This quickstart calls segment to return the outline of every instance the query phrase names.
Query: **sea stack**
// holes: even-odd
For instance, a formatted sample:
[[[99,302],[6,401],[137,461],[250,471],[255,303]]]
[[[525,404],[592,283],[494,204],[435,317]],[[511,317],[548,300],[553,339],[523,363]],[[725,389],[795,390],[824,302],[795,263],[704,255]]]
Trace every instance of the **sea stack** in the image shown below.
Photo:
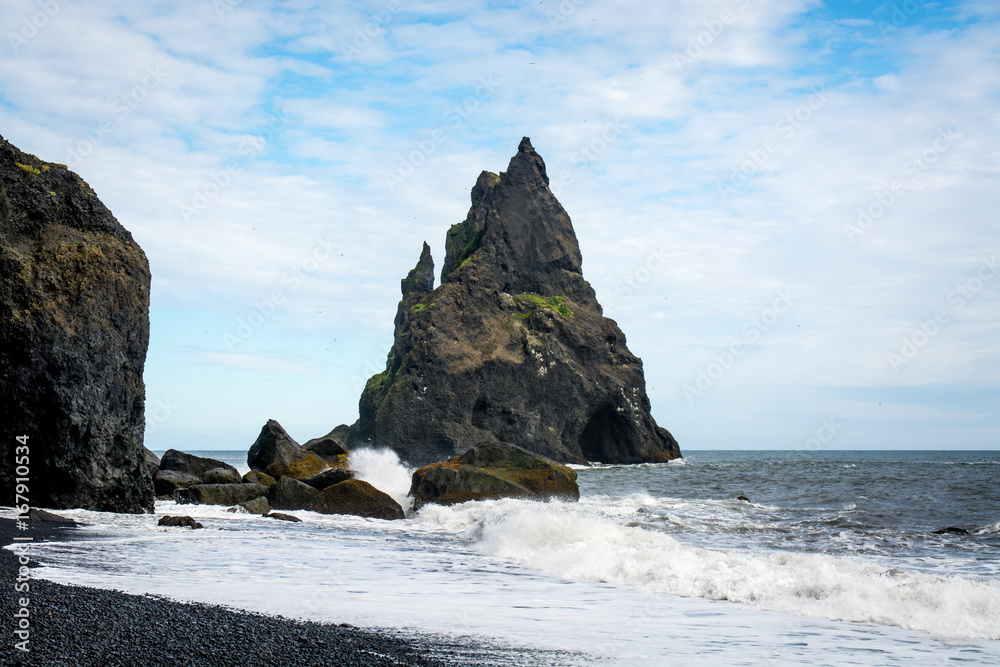
[[[0,492],[8,503],[13,502],[17,477],[27,477],[27,500],[33,507],[74,508],[131,513],[152,512],[154,499],[152,479],[144,460],[144,394],[143,369],[148,342],[150,273],[146,257],[129,233],[104,206],[89,185],[64,165],[48,163],[21,151],[0,137],[0,374],[5,392],[0,410]]]
[[[582,257],[570,218],[551,192],[543,160],[525,137],[504,173],[482,172],[471,192],[472,205],[465,220],[448,229],[441,285],[434,290],[433,261],[426,243],[415,267],[402,282],[402,295],[395,320],[395,337],[384,371],[370,378],[360,399],[360,418],[350,429],[350,443],[392,448],[413,466],[443,461],[483,444],[508,443],[561,463],[633,463],[666,461],[681,456],[676,440],[651,417],[641,361],[627,349],[625,336],[614,321],[605,317],[592,287],[582,276]]]

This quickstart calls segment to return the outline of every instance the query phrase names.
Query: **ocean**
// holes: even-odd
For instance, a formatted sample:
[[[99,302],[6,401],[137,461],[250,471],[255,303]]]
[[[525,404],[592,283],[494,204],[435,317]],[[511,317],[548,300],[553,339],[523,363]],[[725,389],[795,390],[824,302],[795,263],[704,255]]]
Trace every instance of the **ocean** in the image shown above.
[[[846,451],[689,451],[684,459],[662,464],[579,467],[579,503],[496,500],[445,507],[431,505],[400,522],[293,511],[304,522],[295,524],[203,506],[156,501],[156,514],[189,514],[205,524],[202,531],[160,528],[149,515],[117,515],[74,510],[63,513],[91,525],[81,529],[90,540],[34,545],[37,578],[215,604],[285,616],[467,638],[527,649],[512,664],[532,664],[528,657],[549,650],[570,652],[558,661],[539,658],[541,664],[909,665],[1000,664],[1000,452]],[[360,476],[406,505],[410,473],[391,452],[358,450],[350,458]],[[245,452],[191,452],[223,460],[246,472]],[[961,527],[967,534],[933,532],[948,527]]]

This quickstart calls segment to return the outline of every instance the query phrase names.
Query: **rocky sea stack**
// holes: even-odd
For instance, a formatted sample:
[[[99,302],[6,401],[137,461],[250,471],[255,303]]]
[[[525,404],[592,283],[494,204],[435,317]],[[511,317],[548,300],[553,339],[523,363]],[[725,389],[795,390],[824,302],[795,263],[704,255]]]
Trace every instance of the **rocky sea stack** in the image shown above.
[[[148,319],[150,275],[147,258],[131,236],[80,177],[62,165],[44,162],[0,138],[0,374],[5,392],[0,407],[0,489],[9,503],[14,497],[16,437],[27,436],[30,501],[32,505],[135,513],[153,510],[153,482],[144,460],[144,393],[143,370],[149,335]]]
[[[441,285],[434,290],[433,260],[426,243],[416,266],[402,282],[402,295],[395,320],[395,337],[385,370],[369,379],[360,400],[360,418],[350,429],[350,445],[368,444],[392,448],[413,465],[445,461],[478,445],[507,442],[559,462],[637,463],[666,461],[681,456],[675,439],[652,418],[640,359],[627,350],[625,336],[613,320],[605,318],[591,286],[582,276],[582,257],[570,218],[551,192],[544,162],[525,137],[504,173],[482,172],[472,190],[468,217],[448,230]]]

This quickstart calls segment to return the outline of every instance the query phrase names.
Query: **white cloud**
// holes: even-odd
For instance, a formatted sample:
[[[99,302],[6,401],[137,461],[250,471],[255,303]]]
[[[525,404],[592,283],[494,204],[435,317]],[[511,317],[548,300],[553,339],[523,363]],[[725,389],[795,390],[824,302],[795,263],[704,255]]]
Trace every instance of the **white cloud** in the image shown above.
[[[949,24],[914,21],[885,39],[873,16],[832,18],[817,2],[791,1],[636,2],[578,3],[561,15],[555,2],[493,9],[461,3],[402,3],[358,54],[343,51],[385,6],[358,2],[329,7],[302,2],[271,6],[246,1],[220,18],[208,2],[196,7],[117,2],[87,8],[70,3],[21,49],[0,49],[0,126],[5,137],[23,149],[60,163],[110,116],[116,123],[76,168],[142,244],[154,270],[154,307],[189,307],[219,314],[218,321],[198,324],[218,349],[199,358],[249,374],[254,367],[300,374],[363,367],[388,348],[399,284],[428,240],[440,266],[445,230],[466,215],[469,190],[480,170],[502,171],[522,135],[532,136],[579,234],[587,275],[644,360],[656,416],[684,442],[725,444],[701,425],[703,413],[726,414],[758,447],[770,440],[745,393],[818,415],[831,407],[811,387],[954,383],[997,377],[995,316],[1000,282],[985,288],[903,372],[892,371],[885,355],[940,305],[987,251],[1000,245],[995,219],[1000,151],[1000,35],[991,3],[964,3]],[[680,388],[785,286],[802,294],[788,320],[762,338],[758,356],[746,359],[690,415]],[[289,346],[275,356],[250,344],[234,352],[224,349],[222,336],[276,288],[287,298],[267,324],[269,348]],[[312,425],[335,404],[330,424],[351,420],[358,395],[344,382],[330,394],[302,400]],[[320,364],[290,357],[302,335],[326,355],[324,341],[350,332],[365,341]],[[889,207],[852,243],[844,229],[898,181],[905,181]],[[671,261],[624,297],[625,282],[658,246],[668,247]],[[343,250],[295,283],[286,279],[328,237]],[[121,119],[113,106],[143,82],[149,66],[168,73]],[[958,137],[913,177],[912,164],[950,127]],[[37,7],[26,0],[13,0],[0,9],[2,23],[16,26]],[[149,364],[168,364],[169,353],[194,341],[156,339]],[[416,155],[420,161],[394,190],[384,178]],[[213,196],[186,222],[179,209],[200,194]],[[749,176],[724,199],[718,190],[749,164]],[[217,192],[219,173],[233,163],[239,168]],[[692,63],[676,61],[701,36]],[[284,108],[289,122],[271,131],[274,114]],[[719,31],[715,23],[728,9],[734,18]],[[609,122],[621,130],[600,141]],[[909,426],[896,415],[902,441]]]

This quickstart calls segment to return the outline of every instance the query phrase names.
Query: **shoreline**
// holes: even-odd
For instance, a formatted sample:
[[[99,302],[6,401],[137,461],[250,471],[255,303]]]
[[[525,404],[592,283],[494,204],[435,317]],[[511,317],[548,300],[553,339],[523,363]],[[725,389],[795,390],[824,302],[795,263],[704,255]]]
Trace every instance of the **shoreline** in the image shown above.
[[[342,665],[346,667],[388,665],[422,667],[455,667],[461,665],[538,665],[579,664],[573,654],[506,645],[486,638],[424,635],[330,623],[303,621],[200,603],[178,602],[157,596],[128,594],[119,591],[61,584],[33,577],[30,582],[30,654],[14,648],[15,637],[8,631],[0,664],[23,665],[145,665],[192,665],[299,666]],[[17,608],[13,584],[18,566],[17,557],[10,549],[0,548],[0,569],[3,573],[3,594],[0,598],[5,624],[10,623]],[[29,533],[36,542],[75,540],[73,528],[32,521]],[[12,544],[15,531],[13,519],[0,518],[0,547]]]

